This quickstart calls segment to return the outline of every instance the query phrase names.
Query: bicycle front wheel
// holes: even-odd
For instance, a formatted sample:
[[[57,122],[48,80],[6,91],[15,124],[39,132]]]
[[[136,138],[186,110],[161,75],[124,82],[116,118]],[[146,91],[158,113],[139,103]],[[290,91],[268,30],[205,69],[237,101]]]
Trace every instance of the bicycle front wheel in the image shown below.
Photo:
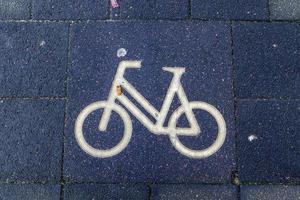
[[[125,109],[118,105],[117,104],[109,105],[104,101],[99,101],[91,104],[86,107],[81,111],[76,120],[75,125],[75,137],[77,142],[83,151],[84,151],[88,154],[94,157],[103,158],[111,157],[116,155],[118,154],[125,149],[129,142],[131,138],[132,134],[132,123],[130,118],[128,114]],[[85,138],[84,139],[83,129],[83,125],[88,115],[97,110],[107,108],[105,107],[110,106],[110,108],[120,116],[124,124],[124,131],[123,136],[120,142],[112,148],[103,150],[101,149],[97,149],[88,144]],[[99,115],[99,121],[100,119],[101,115],[100,117]]]
[[[215,120],[217,124],[218,128],[217,138],[216,139],[212,145],[205,149],[199,150],[194,150],[187,147],[182,144],[179,139],[177,134],[176,133],[176,126],[177,122],[180,117],[184,112],[185,111],[183,106],[181,106],[171,115],[169,123],[169,127],[173,129],[174,130],[173,134],[172,131],[169,135],[171,142],[175,149],[177,150],[182,154],[186,156],[191,158],[200,159],[205,158],[210,156],[219,150],[223,144],[225,140],[226,136],[226,124],[224,119],[221,113],[213,106],[207,103],[198,101],[200,102],[190,102],[189,105],[192,110],[197,109],[199,109],[208,112]]]

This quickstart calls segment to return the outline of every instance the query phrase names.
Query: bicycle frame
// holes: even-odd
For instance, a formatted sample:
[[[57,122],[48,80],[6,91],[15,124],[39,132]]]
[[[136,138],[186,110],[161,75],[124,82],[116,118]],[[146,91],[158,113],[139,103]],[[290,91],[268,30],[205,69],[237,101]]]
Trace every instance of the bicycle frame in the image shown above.
[[[159,111],[149,103],[149,101],[142,96],[123,76],[127,68],[133,68],[137,69],[141,68],[141,61],[124,61],[120,62],[114,79],[112,84],[107,102],[107,107],[105,108],[99,124],[99,131],[105,131],[112,111],[110,105],[113,106],[117,100],[131,112],[148,130],[157,135],[162,134],[166,135],[171,134],[194,136],[200,134],[200,128],[195,117],[193,112],[189,105],[189,102],[180,81],[182,75],[185,71],[185,68],[173,67],[163,67],[163,70],[173,73],[173,77],[170,84],[162,106],[160,111]],[[167,127],[163,126],[170,108],[173,99],[176,93],[183,107],[184,107],[185,113],[191,127],[187,128]],[[156,122],[154,123],[136,106],[123,94],[118,95],[116,91],[117,86],[120,86],[140,104],[151,116],[155,118]]]

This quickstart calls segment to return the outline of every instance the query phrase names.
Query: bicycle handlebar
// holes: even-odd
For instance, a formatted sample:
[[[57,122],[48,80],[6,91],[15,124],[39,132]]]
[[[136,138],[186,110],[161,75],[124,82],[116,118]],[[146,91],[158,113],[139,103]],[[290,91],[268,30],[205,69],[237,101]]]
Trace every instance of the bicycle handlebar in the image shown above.
[[[141,62],[143,61],[139,60],[141,61],[133,60],[125,60],[127,61],[122,61],[119,63],[119,67],[125,70],[127,68],[134,68],[138,69],[141,68]]]

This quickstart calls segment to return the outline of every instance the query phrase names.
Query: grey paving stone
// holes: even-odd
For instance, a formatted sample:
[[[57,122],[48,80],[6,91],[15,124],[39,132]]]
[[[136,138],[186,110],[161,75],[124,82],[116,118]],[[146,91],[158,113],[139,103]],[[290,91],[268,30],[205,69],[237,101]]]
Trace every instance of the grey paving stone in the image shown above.
[[[60,198],[60,185],[40,184],[0,184],[0,199],[3,200],[59,200]]]
[[[178,19],[187,18],[189,13],[188,8],[188,0],[166,0],[162,1],[158,0],[138,0],[140,1],[132,0],[118,0],[119,6],[120,7],[112,9],[112,14],[115,19]]]
[[[65,83],[66,77],[68,29],[67,24],[59,23],[28,23],[20,22],[16,23],[12,22],[0,23],[0,58],[0,96],[11,97],[48,96],[65,96]]]
[[[145,185],[130,185],[112,184],[110,185],[86,183],[87,184],[65,184],[64,199],[67,200],[108,200],[148,200],[149,194],[149,190],[147,186]]]
[[[270,5],[271,19],[282,20],[296,20],[300,19],[300,1],[298,0],[270,0]]]
[[[33,0],[33,7],[32,14],[34,19],[56,19],[60,20],[71,19],[103,19],[108,17],[108,0],[52,0]]]
[[[294,98],[300,98],[300,24],[294,23],[234,23],[233,28],[234,64],[236,75],[236,89],[238,98]]]
[[[268,19],[268,0],[225,0],[227,1],[221,0],[191,0],[192,12],[192,18],[211,19],[221,19],[250,20],[259,20],[257,19],[263,20]]]
[[[65,150],[64,173],[66,179],[78,181],[123,182],[181,182],[230,182],[231,173],[235,168],[233,115],[232,76],[230,42],[230,29],[229,24],[220,22],[176,22],[150,21],[146,22],[124,21],[120,22],[99,22],[77,23],[72,26],[71,48],[72,46],[69,88],[68,118]],[[156,135],[149,130],[132,115],[130,120],[123,122],[114,111],[107,130],[105,134],[97,128],[104,109],[97,109],[89,115],[84,122],[83,128],[84,136],[90,145],[97,149],[110,149],[119,143],[123,135],[124,126],[132,122],[133,126],[132,136],[128,145],[122,152],[114,156],[107,158],[94,157],[84,151],[76,141],[74,129],[76,120],[80,112],[87,106],[96,101],[106,101],[112,81],[117,69],[118,65],[123,60],[142,60],[141,70],[131,69],[126,70],[125,77],[156,109],[160,110],[173,74],[162,70],[162,66],[182,66],[186,68],[181,81],[189,100],[207,102],[218,109],[226,121],[227,131],[225,142],[217,152],[204,159],[192,159],[176,150],[172,144],[169,135]],[[205,149],[213,144],[218,135],[216,120],[207,112],[195,108],[195,116],[201,127],[202,132],[200,137],[180,137],[185,146],[195,150]],[[181,103],[176,96],[170,109],[166,122]],[[178,123],[178,127],[190,127],[183,115]],[[128,53],[123,57],[116,53],[123,47]],[[134,100],[135,105],[139,106]],[[126,95],[131,99],[130,95]]]
[[[154,185],[153,188],[152,192],[153,200],[217,200],[215,199],[222,200],[237,200],[237,189],[235,186],[215,185],[187,185],[179,184],[177,185]]]
[[[291,185],[287,186],[283,185],[258,185],[256,186],[241,186],[241,200],[300,200],[300,186],[295,186]]]
[[[267,183],[295,182],[300,181],[300,153],[300,100],[292,100],[288,101],[276,100],[243,100],[238,102],[237,109],[237,118],[239,170],[239,175],[242,182],[269,182]]]
[[[29,19],[30,17],[30,0],[0,0],[0,19]]]
[[[0,158],[3,161],[0,166],[0,180],[3,181],[59,181],[61,173],[61,158],[64,122],[64,101],[60,100],[21,100],[15,99],[13,100],[0,100],[0,144]]]

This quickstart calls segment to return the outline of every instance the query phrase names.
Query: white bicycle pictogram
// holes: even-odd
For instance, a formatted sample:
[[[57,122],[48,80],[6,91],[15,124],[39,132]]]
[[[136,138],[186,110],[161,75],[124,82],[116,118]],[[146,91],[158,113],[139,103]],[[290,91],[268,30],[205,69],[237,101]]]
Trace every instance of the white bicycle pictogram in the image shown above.
[[[130,141],[132,134],[132,121],[127,111],[121,106],[122,105],[148,129],[152,133],[158,135],[168,135],[173,146],[177,150],[182,154],[188,157],[198,159],[205,158],[212,155],[219,150],[225,141],[226,133],[226,123],[221,113],[213,106],[207,103],[199,101],[189,102],[182,85],[180,81],[182,76],[185,72],[185,68],[181,67],[163,67],[162,70],[173,73],[173,77],[168,89],[160,111],[159,111],[132,86],[123,76],[126,69],[130,68],[141,69],[141,61],[128,60],[120,62],[112,84],[107,101],[99,101],[92,103],[83,109],[78,116],[75,123],[75,136],[78,143],[82,150],[93,157],[104,158],[115,156],[125,149]],[[102,131],[106,131],[107,127],[112,111],[116,112],[121,118],[124,124],[124,132],[121,141],[115,146],[109,149],[97,149],[88,144],[84,137],[83,130],[83,124],[88,115],[99,109],[103,109],[103,113],[100,118],[98,130]],[[201,131],[193,111],[195,109],[199,109],[207,112],[212,115],[217,125],[217,136],[213,144],[206,148],[201,150],[196,150],[188,148],[181,143],[178,136],[195,136],[199,135]],[[171,115],[167,127],[164,126],[165,121],[175,94],[177,94],[181,104]],[[126,96],[120,89],[125,90],[133,98],[155,119],[155,124],[135,105]],[[191,127],[176,127],[177,121],[184,112]],[[121,105],[116,103],[118,99]]]

